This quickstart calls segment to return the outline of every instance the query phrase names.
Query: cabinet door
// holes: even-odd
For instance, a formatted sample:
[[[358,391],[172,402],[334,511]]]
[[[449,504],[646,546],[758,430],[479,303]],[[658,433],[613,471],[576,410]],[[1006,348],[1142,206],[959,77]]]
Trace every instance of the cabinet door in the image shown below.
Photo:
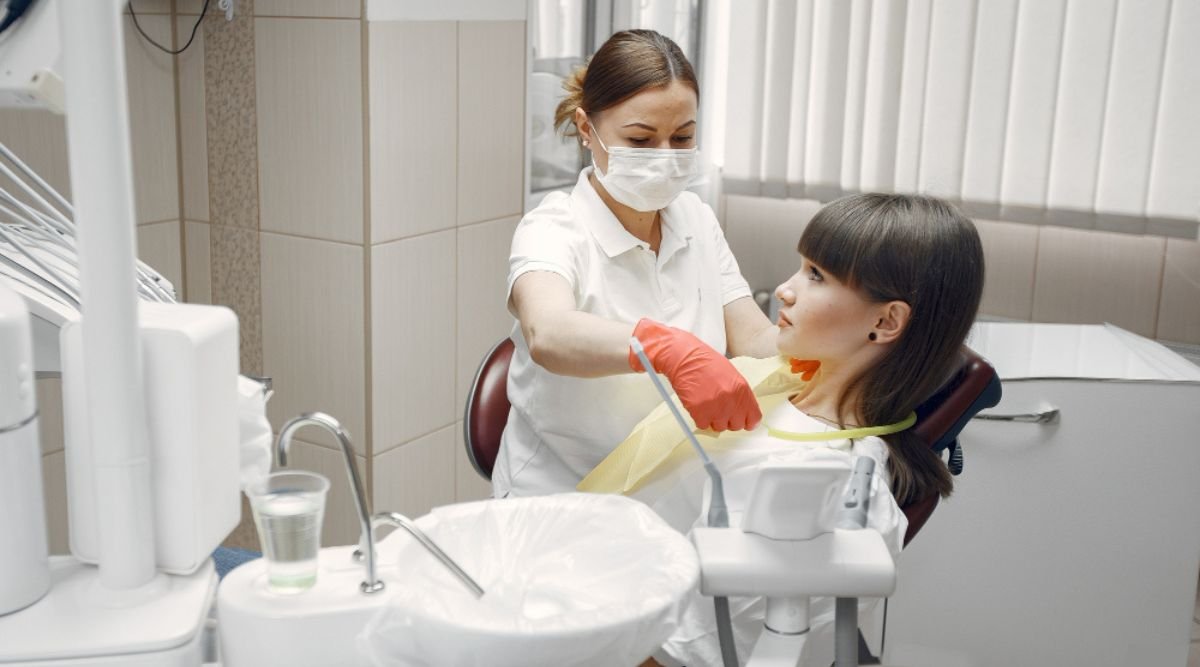
[[[1200,411],[1200,385],[1179,383],[1052,381],[1006,381],[1005,397],[994,413],[1026,413],[1051,405],[1061,409],[1060,421],[1049,425],[973,421],[962,434],[966,465],[951,499],[944,501],[898,562],[899,586],[888,607],[884,663],[902,665],[996,667],[1055,665],[1113,666],[1186,664],[1200,553]]]

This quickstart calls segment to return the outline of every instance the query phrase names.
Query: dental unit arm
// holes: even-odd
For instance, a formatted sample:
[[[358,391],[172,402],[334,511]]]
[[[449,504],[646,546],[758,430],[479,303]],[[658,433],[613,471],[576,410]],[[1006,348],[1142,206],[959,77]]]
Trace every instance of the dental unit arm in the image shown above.
[[[750,667],[795,667],[805,653],[810,629],[809,609],[810,597],[836,597],[835,655],[837,667],[856,667],[858,654],[857,597],[885,597],[895,591],[896,566],[881,534],[865,527],[875,461],[868,457],[858,457],[853,472],[840,464],[781,465],[762,469],[740,528],[697,527],[691,536],[701,561],[701,593],[713,596],[765,596],[766,616],[763,630],[746,665]],[[827,515],[831,503],[835,503],[836,528],[822,528],[820,516]]]

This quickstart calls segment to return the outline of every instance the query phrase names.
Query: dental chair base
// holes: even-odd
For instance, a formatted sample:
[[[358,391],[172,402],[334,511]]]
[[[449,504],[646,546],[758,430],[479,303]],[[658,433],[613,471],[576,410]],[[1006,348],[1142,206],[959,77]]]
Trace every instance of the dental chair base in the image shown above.
[[[119,594],[101,589],[98,568],[69,557],[52,557],[50,564],[52,585],[47,595],[30,607],[0,618],[0,665],[26,665],[30,667],[192,667],[204,663],[205,629],[217,586],[217,576],[211,560],[190,576],[160,575],[144,587]]]

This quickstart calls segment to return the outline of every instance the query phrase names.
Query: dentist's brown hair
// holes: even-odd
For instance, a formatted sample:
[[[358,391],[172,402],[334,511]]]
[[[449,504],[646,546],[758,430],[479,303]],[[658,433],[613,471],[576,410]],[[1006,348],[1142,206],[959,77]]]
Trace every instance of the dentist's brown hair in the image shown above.
[[[929,196],[869,193],[844,197],[823,207],[805,228],[799,243],[799,252],[842,282],[875,302],[905,301],[912,310],[908,322],[884,360],[853,381],[841,401],[840,414],[852,416],[863,424],[880,425],[900,422],[945,382],[957,363],[958,354],[973,323],[980,302],[984,279],[984,260],[981,242],[973,223],[948,202]],[[893,493],[901,506],[935,492],[944,497],[952,492],[953,480],[940,458],[909,430],[884,437],[889,449]],[[857,406],[848,405],[853,395],[859,398]]]
[[[637,29],[618,32],[612,35],[591,58],[587,65],[577,68],[562,84],[568,95],[556,107],[555,126],[567,136],[578,136],[578,129],[574,124],[575,110],[581,108],[590,114],[598,114],[647,89],[667,86],[678,79],[693,89],[699,99],[699,84],[691,65],[678,45],[670,39],[652,30]]]

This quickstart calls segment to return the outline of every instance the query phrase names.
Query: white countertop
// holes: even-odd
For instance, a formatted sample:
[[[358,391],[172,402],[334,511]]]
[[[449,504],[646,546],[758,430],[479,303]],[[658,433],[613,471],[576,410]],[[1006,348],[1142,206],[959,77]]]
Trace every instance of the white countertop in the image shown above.
[[[1124,380],[1200,382],[1200,368],[1159,343],[1110,324],[1094,325],[1006,322],[978,322],[972,330],[966,344],[990,361],[1003,380],[1037,378],[1076,378],[1102,380]]]

